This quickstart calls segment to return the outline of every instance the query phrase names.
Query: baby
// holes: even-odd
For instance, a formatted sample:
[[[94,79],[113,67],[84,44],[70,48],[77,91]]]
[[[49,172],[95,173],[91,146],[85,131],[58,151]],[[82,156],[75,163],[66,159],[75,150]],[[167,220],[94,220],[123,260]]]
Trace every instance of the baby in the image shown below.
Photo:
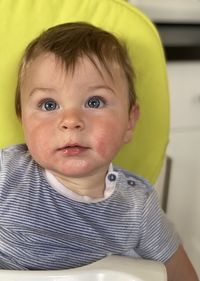
[[[166,266],[169,280],[193,281],[198,280],[177,236],[161,209],[155,191],[145,180],[120,168],[113,167],[112,160],[123,145],[131,140],[133,130],[139,116],[139,108],[137,104],[133,80],[134,74],[125,48],[114,35],[86,23],[67,23],[50,28],[29,44],[25,52],[20,66],[16,96],[16,112],[22,124],[26,144],[12,146],[1,150],[0,183],[0,269],[64,269],[82,266],[103,258],[108,255],[122,255],[154,260],[163,262]]]

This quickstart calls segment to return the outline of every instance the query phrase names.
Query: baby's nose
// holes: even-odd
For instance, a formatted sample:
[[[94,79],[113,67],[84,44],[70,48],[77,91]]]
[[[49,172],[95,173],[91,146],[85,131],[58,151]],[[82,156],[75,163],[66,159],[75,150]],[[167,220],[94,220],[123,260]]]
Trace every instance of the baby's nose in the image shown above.
[[[63,115],[60,122],[60,129],[65,130],[74,130],[74,129],[78,130],[82,130],[84,128],[84,124],[81,112],[77,110],[69,110],[71,111],[67,111],[63,112]]]

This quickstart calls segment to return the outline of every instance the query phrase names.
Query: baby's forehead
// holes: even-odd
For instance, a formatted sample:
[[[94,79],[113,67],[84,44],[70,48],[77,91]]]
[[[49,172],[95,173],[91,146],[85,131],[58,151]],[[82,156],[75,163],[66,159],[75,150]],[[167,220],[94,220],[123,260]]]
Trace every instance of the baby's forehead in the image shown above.
[[[55,59],[57,63],[64,67],[67,72],[69,71],[72,72],[76,69],[81,67],[85,64],[85,67],[91,66],[102,74],[108,74],[112,77],[115,73],[119,73],[124,72],[123,68],[119,62],[113,58],[100,57],[95,54],[82,54],[76,57],[77,58],[72,59],[57,57],[55,55]]]
[[[66,74],[73,74],[80,68],[81,68],[85,67],[85,71],[87,68],[91,68],[91,67],[96,71],[103,77],[109,76],[112,80],[113,79],[119,76],[123,79],[125,79],[125,73],[123,68],[121,64],[114,57],[110,58],[105,57],[101,57],[96,54],[81,54],[76,57],[73,59],[65,57],[59,57],[54,54],[50,54],[54,57],[55,63],[56,66],[62,67],[64,71],[65,70]]]
[[[86,83],[103,83],[113,85],[114,87],[118,87],[122,88],[126,91],[128,86],[127,84],[127,80],[121,66],[118,62],[113,60],[111,61],[100,60],[97,56],[93,55],[92,56],[84,55],[80,56],[73,60],[70,60],[56,56],[54,53],[47,52],[41,54],[30,61],[25,68],[24,74],[22,78],[22,85],[29,83],[38,83],[38,81],[48,81],[54,79],[59,81],[65,83],[66,79],[74,80],[74,76],[80,77],[80,82]]]

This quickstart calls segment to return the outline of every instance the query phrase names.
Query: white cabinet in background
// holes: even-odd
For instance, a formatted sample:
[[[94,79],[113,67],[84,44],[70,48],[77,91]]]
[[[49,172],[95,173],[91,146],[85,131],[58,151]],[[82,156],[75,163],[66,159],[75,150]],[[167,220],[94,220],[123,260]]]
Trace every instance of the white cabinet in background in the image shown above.
[[[155,21],[162,22],[171,22],[175,23],[177,22],[188,23],[186,22],[193,23],[199,23],[200,21],[200,1],[198,0],[167,0],[163,1],[157,0],[128,0],[128,2],[129,2],[140,9],[153,20]]]
[[[167,153],[172,160],[169,189],[168,194],[167,215],[174,224],[180,235],[185,248],[193,263],[200,277],[200,61],[196,62],[168,62],[168,72],[171,107],[171,125],[170,140]]]

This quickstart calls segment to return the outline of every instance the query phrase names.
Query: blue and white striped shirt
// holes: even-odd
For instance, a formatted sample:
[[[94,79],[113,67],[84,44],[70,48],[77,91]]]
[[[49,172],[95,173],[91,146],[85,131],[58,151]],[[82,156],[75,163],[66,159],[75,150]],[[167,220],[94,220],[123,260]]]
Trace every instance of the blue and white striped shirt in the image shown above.
[[[160,208],[156,193],[152,187],[143,179],[121,169],[114,169],[114,176],[106,177],[111,181],[115,181],[115,187],[110,196],[97,202],[81,202],[65,196],[53,188],[50,184],[43,169],[33,160],[28,151],[26,145],[18,145],[0,150],[0,269],[64,269],[82,266],[103,258],[108,255],[127,255],[166,262],[176,250],[179,244],[179,239],[173,228]]]

